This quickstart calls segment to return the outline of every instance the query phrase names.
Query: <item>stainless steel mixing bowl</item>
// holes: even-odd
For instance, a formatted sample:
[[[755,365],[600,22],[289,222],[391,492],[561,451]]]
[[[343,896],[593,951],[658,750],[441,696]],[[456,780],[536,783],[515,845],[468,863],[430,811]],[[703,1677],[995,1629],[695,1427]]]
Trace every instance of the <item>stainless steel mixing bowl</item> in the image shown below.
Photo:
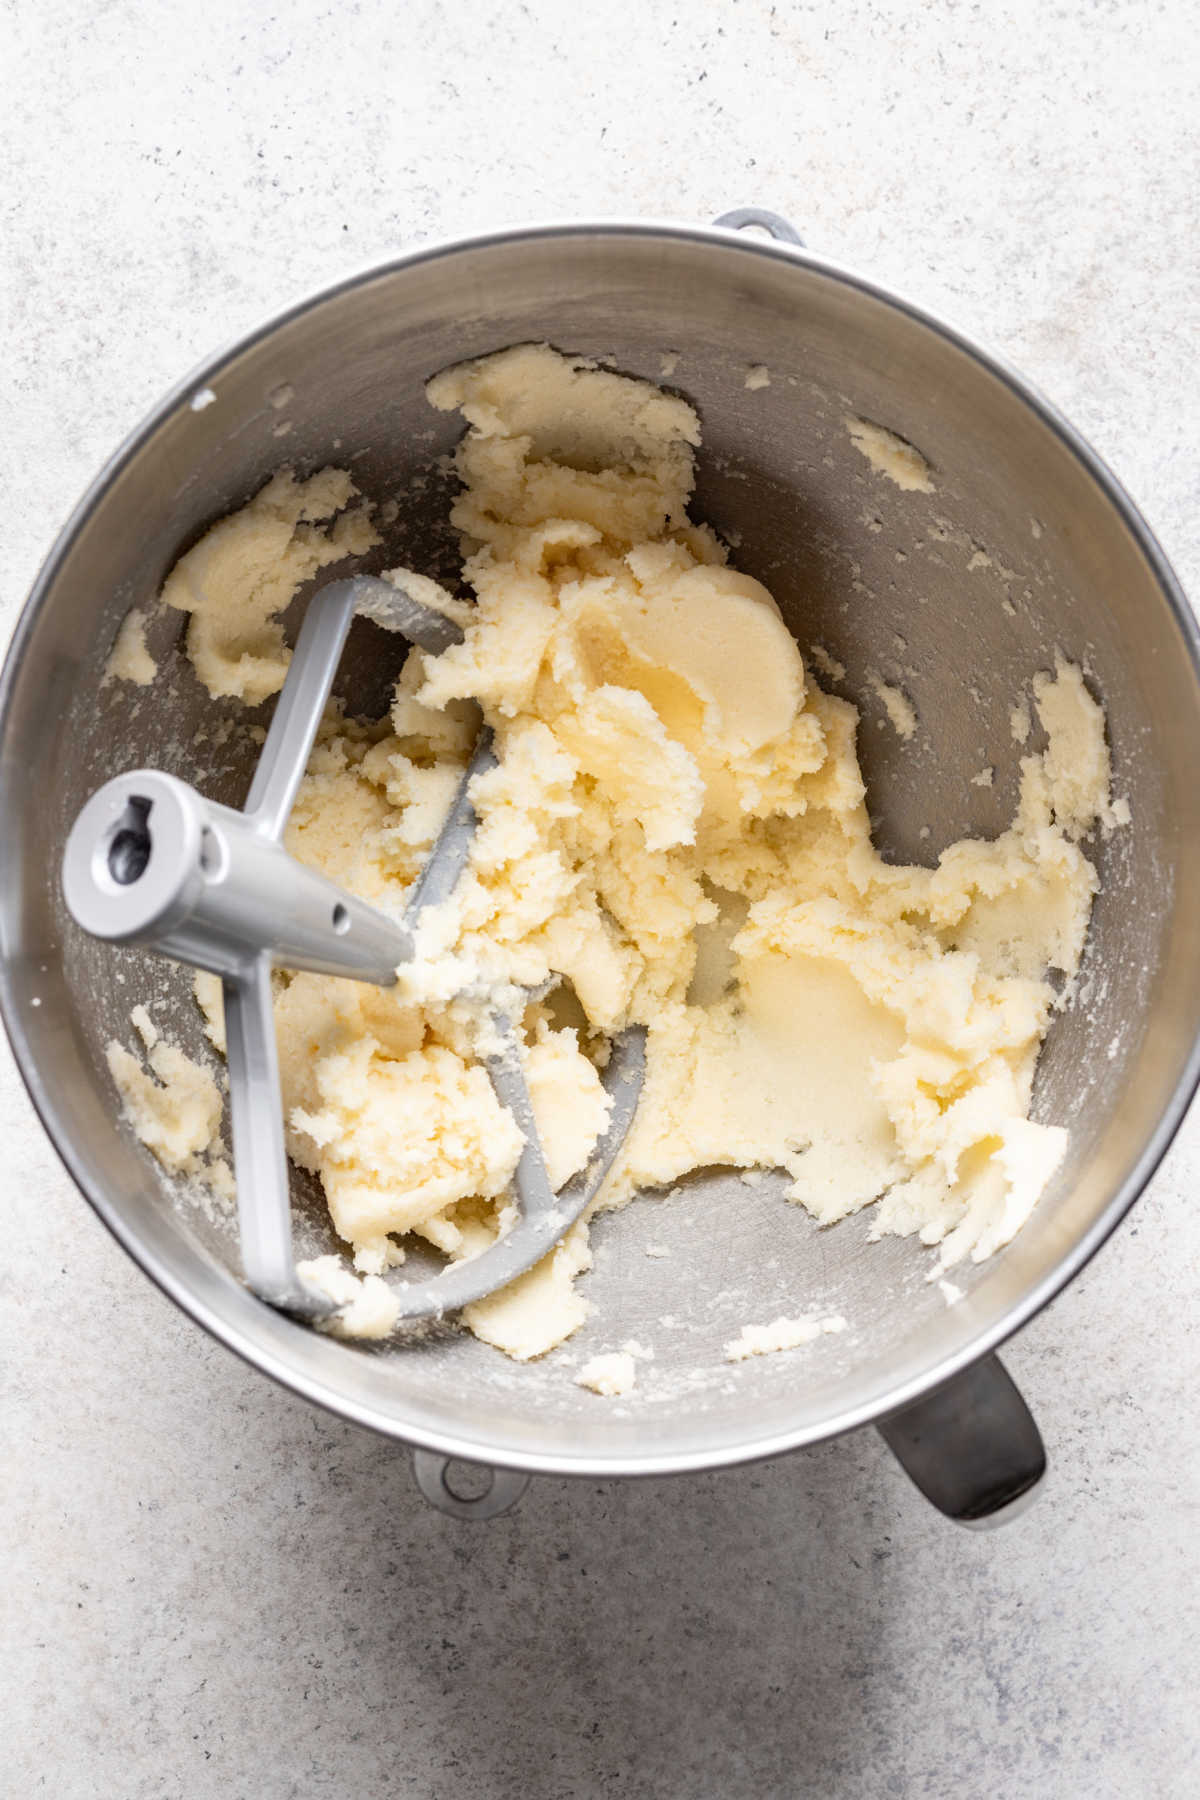
[[[293,1391],[419,1448],[422,1485],[451,1508],[441,1457],[462,1457],[510,1471],[621,1475],[709,1468],[779,1453],[875,1420],[926,1491],[956,1517],[984,1518],[1034,1485],[1042,1462],[1036,1431],[991,1352],[1076,1272],[1130,1206],[1165,1150],[1196,1083],[1200,990],[1200,695],[1196,629],[1170,570],[1135,508],[1079,436],[1014,374],[946,325],[867,280],[789,245],[712,230],[643,223],[526,229],[422,250],[354,276],[286,311],[171,393],[95,482],[56,543],[16,630],[0,697],[0,830],[5,848],[2,1005],[19,1063],[44,1123],[84,1195],[143,1268],[201,1325]],[[163,673],[153,690],[101,681],[118,623],[132,603],[151,603],[167,568],[213,519],[244,501],[279,464],[347,463],[368,496],[398,503],[373,569],[399,562],[453,576],[444,458],[459,424],[427,407],[422,384],[448,362],[534,338],[670,383],[698,404],[705,434],[695,512],[730,537],[740,565],[770,585],[804,649],[817,642],[847,667],[842,691],[863,702],[862,758],[885,851],[925,862],[953,838],[1003,829],[1014,811],[1018,756],[1009,708],[1057,648],[1082,665],[1109,718],[1117,792],[1129,798],[1133,823],[1094,848],[1103,879],[1078,992],[1053,1026],[1039,1069],[1034,1114],[1071,1128],[1063,1171],[1015,1242],[986,1264],[956,1270],[957,1304],[925,1280],[929,1255],[912,1242],[868,1243],[870,1212],[823,1232],[768,1185],[710,1172],[596,1224],[591,1319],[565,1353],[577,1357],[636,1337],[656,1353],[623,1405],[580,1391],[562,1354],[519,1368],[469,1337],[370,1351],[330,1340],[269,1309],[241,1286],[230,1229],[172,1187],[121,1120],[103,1051],[141,998],[194,1054],[204,1050],[187,974],[87,940],[66,919],[57,878],[68,825],[97,784],[125,767],[162,765],[240,804],[254,748],[213,728],[238,708],[211,703],[180,654],[181,615],[154,616],[149,638]],[[816,1308],[843,1312],[852,1327],[797,1354],[729,1366],[721,1347],[743,1324]],[[846,432],[847,414],[881,423],[920,448],[933,470],[933,492],[904,492],[872,471]],[[361,711],[385,709],[396,646],[366,624],[356,627],[344,687]],[[867,669],[899,682],[913,697],[923,730],[901,746],[863,682]],[[507,1473],[467,1513],[497,1511],[521,1484]],[[297,1182],[309,1246],[323,1242],[319,1208]],[[769,386],[746,388],[749,365],[768,368]],[[986,764],[997,771],[990,789],[967,779]]]

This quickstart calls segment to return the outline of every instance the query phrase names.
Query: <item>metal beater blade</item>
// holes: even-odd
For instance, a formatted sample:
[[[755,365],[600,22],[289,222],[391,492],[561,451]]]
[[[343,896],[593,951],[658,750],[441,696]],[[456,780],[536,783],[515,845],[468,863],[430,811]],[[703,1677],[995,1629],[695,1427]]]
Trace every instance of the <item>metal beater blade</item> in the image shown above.
[[[359,576],[328,583],[311,598],[243,812],[207,800],[187,783],[159,771],[137,770],[107,783],[83,807],[68,838],[63,864],[63,893],[75,923],[102,940],[145,947],[221,976],[224,996],[233,1142],[243,1266],[248,1285],[268,1303],[307,1320],[327,1318],[339,1307],[299,1276],[295,1262],[270,973],[278,965],[392,986],[399,966],[414,959],[414,928],[420,912],[450,896],[466,864],[478,822],[468,791],[473,779],[496,764],[489,730],[483,728],[448,815],[399,921],[384,915],[291,858],[280,843],[353,619],[359,612],[434,654],[462,639],[458,624],[380,578]],[[526,1138],[514,1180],[518,1217],[489,1248],[427,1280],[396,1285],[400,1321],[439,1318],[510,1282],[549,1251],[594,1197],[633,1122],[644,1073],[644,1030],[635,1026],[614,1038],[603,1080],[612,1102],[609,1120],[585,1170],[554,1195],[539,1144],[515,1021],[497,1012],[490,1021],[501,1048],[484,1060],[495,1092]]]

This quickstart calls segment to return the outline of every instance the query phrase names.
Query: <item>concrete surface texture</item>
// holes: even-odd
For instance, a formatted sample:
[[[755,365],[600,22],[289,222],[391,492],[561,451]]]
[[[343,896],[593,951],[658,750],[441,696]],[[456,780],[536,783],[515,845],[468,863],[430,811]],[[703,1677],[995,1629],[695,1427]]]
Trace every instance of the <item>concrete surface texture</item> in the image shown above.
[[[1027,1516],[993,1537],[960,1534],[927,1511],[872,1432],[741,1473],[641,1485],[537,1481],[516,1513],[486,1528],[447,1521],[420,1502],[403,1451],[305,1408],[208,1341],[150,1286],[89,1215],[38,1126],[5,1052],[3,1079],[7,1632],[1,1788],[15,1795],[284,1799],[627,1796],[1189,1796],[1200,1790],[1196,1288],[1200,1130],[1194,1116],[1132,1220],[1071,1290],[1012,1345],[1008,1361],[1039,1416],[1054,1458],[1048,1493]],[[200,356],[297,292],[398,246],[530,217],[629,214],[704,220],[737,203],[788,213],[816,248],[868,268],[1001,348],[1065,409],[1133,489],[1191,591],[1200,593],[1195,370],[1199,347],[1194,16],[1171,0],[1001,4],[652,0],[625,15],[601,0],[255,6],[41,2],[5,8],[3,473],[5,629],[81,487],[157,394]]]

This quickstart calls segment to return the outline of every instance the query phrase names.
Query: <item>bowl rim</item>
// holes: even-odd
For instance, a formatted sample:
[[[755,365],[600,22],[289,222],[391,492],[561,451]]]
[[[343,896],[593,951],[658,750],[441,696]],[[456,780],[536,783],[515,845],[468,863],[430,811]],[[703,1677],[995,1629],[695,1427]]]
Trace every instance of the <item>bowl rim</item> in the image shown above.
[[[1200,1020],[1176,1084],[1133,1166],[1096,1220],[1008,1311],[881,1398],[871,1397],[815,1424],[744,1437],[719,1449],[567,1456],[534,1450],[505,1450],[497,1455],[475,1438],[392,1419],[292,1366],[272,1345],[263,1346],[190,1289],[133,1231],[91,1173],[60,1120],[52,1083],[45,1081],[29,1044],[5,931],[0,966],[0,1011],[21,1076],[36,1112],[66,1170],[101,1221],[151,1280],[212,1337],[290,1392],[334,1414],[401,1443],[454,1459],[548,1475],[590,1477],[660,1476],[720,1469],[776,1457],[888,1418],[950,1380],[1009,1339],[1079,1274],[1142,1193],[1167,1152],[1200,1083]],[[533,222],[435,240],[360,267],[297,296],[248,331],[206,357],[164,394],[105,462],[57,534],[16,621],[0,675],[0,748],[36,618],[78,535],[120,472],[143,449],[182,401],[219,380],[221,370],[303,313],[383,276],[467,252],[556,238],[612,237],[665,238],[712,245],[805,268],[893,307],[967,355],[1027,405],[1083,467],[1117,511],[1163,594],[1200,684],[1200,628],[1168,559],[1131,497],[1104,460],[1060,411],[1005,358],[944,317],[837,259],[777,238],[749,237],[744,228],[645,218],[606,217]],[[10,784],[12,760],[0,756],[0,790]]]

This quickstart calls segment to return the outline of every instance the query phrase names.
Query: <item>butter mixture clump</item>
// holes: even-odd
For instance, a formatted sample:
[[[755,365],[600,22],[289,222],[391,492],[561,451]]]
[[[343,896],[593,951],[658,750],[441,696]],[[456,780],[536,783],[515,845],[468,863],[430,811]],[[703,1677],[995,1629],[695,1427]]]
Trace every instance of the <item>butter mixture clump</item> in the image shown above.
[[[420,961],[389,991],[309,974],[281,975],[276,1006],[290,1155],[321,1179],[335,1227],[368,1278],[401,1261],[411,1233],[455,1259],[478,1251],[499,1229],[522,1139],[475,1058],[476,1013],[460,998],[463,976],[532,988],[556,976],[562,985],[523,1016],[532,1099],[555,1186],[583,1167],[608,1113],[596,1066],[608,1035],[634,1021],[648,1027],[647,1081],[636,1121],[597,1204],[611,1208],[708,1165],[786,1170],[789,1195],[826,1225],[874,1203],[874,1233],[915,1234],[939,1251],[931,1273],[998,1249],[1021,1225],[1063,1156],[1066,1130],[1028,1120],[1033,1068],[1056,1001],[1049,977],[1077,970],[1097,877],[1079,844],[1096,823],[1113,824],[1103,713],[1070,663],[1038,674],[1032,696],[1049,748],[1023,758],[1018,815],[1000,839],[952,844],[933,869],[886,864],[873,845],[856,747],[857,709],[817,686],[766,587],[731,568],[717,535],[688,517],[700,421],[685,400],[536,344],[449,369],[429,383],[429,401],[467,422],[455,461],[463,486],[452,512],[473,607],[443,597],[465,622],[465,641],[437,656],[411,650],[383,725],[329,714],[300,791],[286,840],[294,855],[388,912],[402,910],[469,757],[481,707],[501,759],[472,789],[481,825],[458,891],[421,922]],[[193,611],[188,640],[198,674],[215,692],[259,699],[281,686],[287,664],[276,617],[305,575],[374,536],[364,511],[322,525],[354,495],[347,478],[328,470],[302,484],[287,473],[188,552],[167,582],[166,598]],[[575,1283],[590,1261],[583,1223],[535,1271],[465,1313],[472,1331],[518,1359],[538,1355],[574,1331],[587,1311]],[[216,983],[203,994],[218,1033]]]

